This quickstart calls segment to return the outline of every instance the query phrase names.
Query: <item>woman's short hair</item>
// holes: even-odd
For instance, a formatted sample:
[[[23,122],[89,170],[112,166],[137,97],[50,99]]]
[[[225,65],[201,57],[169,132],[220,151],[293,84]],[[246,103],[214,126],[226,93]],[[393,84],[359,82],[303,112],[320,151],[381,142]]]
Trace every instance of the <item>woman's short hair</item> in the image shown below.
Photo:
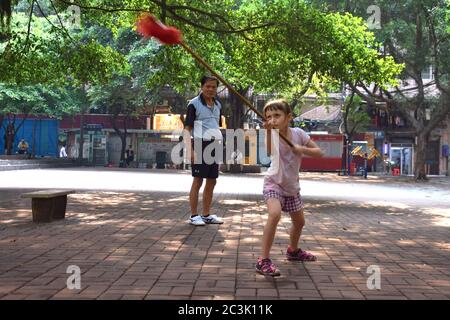
[[[217,82],[217,86],[219,86],[219,80],[214,76],[206,75],[201,78],[201,86],[203,86],[207,81],[211,81],[212,80]]]

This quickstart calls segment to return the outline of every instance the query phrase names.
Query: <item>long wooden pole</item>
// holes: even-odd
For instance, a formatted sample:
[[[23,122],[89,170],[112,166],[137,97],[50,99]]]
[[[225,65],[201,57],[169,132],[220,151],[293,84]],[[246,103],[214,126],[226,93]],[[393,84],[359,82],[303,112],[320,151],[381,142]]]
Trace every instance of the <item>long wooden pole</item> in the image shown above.
[[[228,89],[242,100],[245,104],[248,107],[252,110],[261,118],[265,120],[264,115],[256,109],[250,101],[242,95],[236,90],[221,76],[216,72],[196,53],[187,45],[182,41],[179,44],[188,52],[202,65],[210,72],[222,82]],[[280,132],[280,136],[290,147],[294,146],[290,140]]]

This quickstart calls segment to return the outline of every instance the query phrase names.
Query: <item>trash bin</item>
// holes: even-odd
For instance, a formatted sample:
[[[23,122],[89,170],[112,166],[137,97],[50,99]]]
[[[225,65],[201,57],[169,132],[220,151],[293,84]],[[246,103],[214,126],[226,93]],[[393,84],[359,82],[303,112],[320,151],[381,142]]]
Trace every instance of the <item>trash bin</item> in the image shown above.
[[[357,174],[356,173],[356,164],[353,162],[351,162],[350,167],[351,171],[350,169],[350,174],[353,175]]]
[[[167,153],[165,152],[156,152],[156,168],[160,169],[164,169],[165,168],[166,158]]]

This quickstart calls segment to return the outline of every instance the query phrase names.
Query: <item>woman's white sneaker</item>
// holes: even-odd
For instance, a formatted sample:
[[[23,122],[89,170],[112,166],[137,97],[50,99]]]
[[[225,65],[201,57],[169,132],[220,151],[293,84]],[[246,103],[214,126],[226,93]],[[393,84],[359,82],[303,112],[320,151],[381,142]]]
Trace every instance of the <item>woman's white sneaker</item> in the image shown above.
[[[223,221],[215,215],[209,215],[207,216],[202,216],[202,220],[207,224],[223,224]]]
[[[198,215],[195,216],[190,218],[190,223],[191,225],[200,226],[204,226],[205,224],[205,223],[202,218]]]

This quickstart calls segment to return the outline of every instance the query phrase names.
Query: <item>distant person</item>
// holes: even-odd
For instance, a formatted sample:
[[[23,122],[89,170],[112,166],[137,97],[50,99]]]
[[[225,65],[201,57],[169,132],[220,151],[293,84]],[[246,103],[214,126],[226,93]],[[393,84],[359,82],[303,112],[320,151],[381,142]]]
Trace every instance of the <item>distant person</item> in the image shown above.
[[[24,139],[21,139],[21,140],[18,145],[18,153],[21,154],[27,154],[28,152],[29,145],[28,144]]]
[[[74,159],[78,158],[78,147],[77,149],[76,145],[72,145],[69,150],[70,157]]]
[[[133,152],[132,147],[130,144],[129,147],[126,151],[126,166],[129,167],[130,165],[134,160],[134,150]]]
[[[5,131],[4,138],[5,143],[4,146],[5,150],[5,154],[13,148],[12,144],[14,143],[11,139],[15,134],[14,126],[12,124],[8,124]]]
[[[231,157],[231,161],[228,161],[228,171],[230,171],[230,165],[233,164],[239,164],[240,166],[240,171],[243,172],[243,166],[244,168],[243,161],[243,157],[242,153],[238,148],[237,150],[232,152]]]
[[[363,156],[364,162],[364,169],[363,173],[364,179],[367,179],[368,169],[368,154],[366,153],[364,153],[364,158]]]
[[[6,133],[4,135],[4,153],[7,154],[8,141],[8,137]]]
[[[181,160],[181,163],[176,165],[176,168],[179,169],[184,169],[184,163],[185,165],[184,156],[184,148],[180,148],[182,149],[179,152],[179,156]],[[183,139],[183,136],[180,136],[179,138],[179,142],[182,143]]]
[[[60,150],[60,155],[59,153],[60,158],[65,158],[69,157],[67,155],[65,146],[63,145]]]

